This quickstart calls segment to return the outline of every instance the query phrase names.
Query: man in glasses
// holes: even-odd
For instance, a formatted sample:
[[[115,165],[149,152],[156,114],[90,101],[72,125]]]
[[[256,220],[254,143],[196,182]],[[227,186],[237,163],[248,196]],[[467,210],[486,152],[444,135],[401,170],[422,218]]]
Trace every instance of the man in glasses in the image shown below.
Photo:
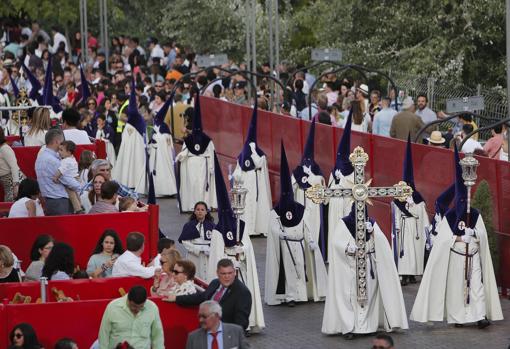
[[[239,325],[224,323],[221,321],[222,315],[222,309],[218,302],[210,300],[200,304],[199,315],[200,328],[190,333],[187,340],[186,349],[211,349],[234,348],[245,349],[250,347],[243,334],[243,330]]]
[[[99,349],[105,349],[114,348],[120,343],[127,341],[133,348],[141,348],[164,349],[164,337],[163,330],[158,308],[156,304],[147,298],[147,292],[145,288],[137,285],[132,287],[127,295],[114,300],[109,303],[103,315],[99,333]]]

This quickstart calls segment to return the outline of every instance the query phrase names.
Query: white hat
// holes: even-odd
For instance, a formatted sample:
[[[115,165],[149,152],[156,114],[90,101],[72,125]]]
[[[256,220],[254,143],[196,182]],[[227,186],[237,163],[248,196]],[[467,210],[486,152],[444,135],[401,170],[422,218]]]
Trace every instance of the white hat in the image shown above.
[[[404,99],[402,106],[403,109],[406,110],[414,106],[414,102],[412,98],[412,97],[409,96]]]
[[[440,145],[445,143],[445,139],[440,131],[432,131],[431,135],[427,139],[427,141],[431,144],[433,144]]]
[[[368,95],[369,91],[368,86],[365,84],[361,84],[358,88],[359,91],[366,95]]]

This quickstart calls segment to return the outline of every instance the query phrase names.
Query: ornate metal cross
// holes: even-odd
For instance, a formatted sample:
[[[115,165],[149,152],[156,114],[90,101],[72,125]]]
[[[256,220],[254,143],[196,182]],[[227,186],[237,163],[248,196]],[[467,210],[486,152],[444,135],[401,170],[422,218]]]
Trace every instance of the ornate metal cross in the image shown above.
[[[365,305],[368,299],[367,292],[367,255],[366,246],[365,205],[367,201],[370,202],[370,198],[381,197],[392,197],[401,201],[404,201],[412,195],[413,189],[402,181],[390,187],[370,187],[371,180],[365,182],[365,167],[369,157],[359,145],[354,149],[349,158],[354,168],[354,182],[350,188],[343,188],[333,189],[327,188],[319,184],[311,187],[306,191],[305,195],[315,203],[319,204],[328,202],[330,198],[351,198],[355,203],[356,231],[356,244],[357,248],[356,255],[357,299],[360,305]]]

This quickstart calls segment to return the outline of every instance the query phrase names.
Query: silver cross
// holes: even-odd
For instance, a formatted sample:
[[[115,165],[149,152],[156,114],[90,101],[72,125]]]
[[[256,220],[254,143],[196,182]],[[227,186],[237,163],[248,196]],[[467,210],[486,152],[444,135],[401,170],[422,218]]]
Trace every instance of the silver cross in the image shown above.
[[[367,262],[366,247],[365,206],[368,201],[370,204],[370,198],[379,197],[392,197],[402,202],[412,195],[413,189],[402,181],[390,187],[370,187],[371,180],[365,182],[365,167],[370,157],[364,152],[363,148],[358,146],[354,150],[350,155],[349,159],[354,167],[354,182],[351,188],[343,188],[333,189],[327,188],[320,184],[315,185],[307,189],[305,195],[315,203],[319,204],[328,202],[330,198],[351,198],[355,203],[356,233],[356,243],[357,249],[356,256],[357,300],[360,305],[365,305],[368,299],[367,292]]]

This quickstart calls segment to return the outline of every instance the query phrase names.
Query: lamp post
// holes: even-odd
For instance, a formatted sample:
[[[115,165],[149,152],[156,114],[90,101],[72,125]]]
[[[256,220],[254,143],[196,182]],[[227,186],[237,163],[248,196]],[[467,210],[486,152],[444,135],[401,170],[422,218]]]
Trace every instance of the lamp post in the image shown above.
[[[234,179],[234,183],[233,187],[230,192],[231,198],[231,204],[234,214],[236,218],[236,241],[237,245],[240,245],[240,219],[244,212],[246,204],[246,195],[248,191],[247,189],[243,187],[243,181],[239,175],[239,177],[235,176]]]

